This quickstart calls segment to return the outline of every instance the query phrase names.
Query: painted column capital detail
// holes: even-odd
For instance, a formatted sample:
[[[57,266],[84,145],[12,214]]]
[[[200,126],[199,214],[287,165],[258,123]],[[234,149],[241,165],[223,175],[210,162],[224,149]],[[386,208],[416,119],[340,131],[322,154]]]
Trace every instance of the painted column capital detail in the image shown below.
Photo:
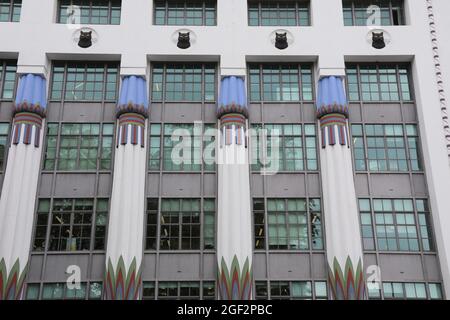
[[[145,118],[149,117],[148,116],[148,110],[149,104],[147,96],[147,81],[141,76],[132,75],[130,76],[126,76],[122,79],[122,83],[119,101],[116,111],[118,119],[123,113],[134,113],[139,114]]]
[[[23,74],[20,78],[15,101],[14,106],[14,114],[19,114],[17,113],[24,112],[33,113],[43,118],[46,116],[47,101],[46,96],[46,82],[45,78],[41,75],[31,74]]]
[[[217,115],[218,119],[227,114],[231,113],[235,113],[242,114],[246,118],[248,118],[248,110],[247,103],[245,82],[243,77],[237,76],[225,76],[221,79],[221,83]]]

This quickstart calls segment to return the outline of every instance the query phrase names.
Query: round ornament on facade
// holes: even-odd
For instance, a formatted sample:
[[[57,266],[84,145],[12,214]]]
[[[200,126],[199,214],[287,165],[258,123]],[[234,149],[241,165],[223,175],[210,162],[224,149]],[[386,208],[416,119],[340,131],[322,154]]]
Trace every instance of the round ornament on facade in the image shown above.
[[[372,29],[367,33],[366,37],[366,41],[372,46],[372,48],[379,50],[383,49],[388,45],[390,44],[391,40],[391,36],[386,30],[382,29]]]
[[[272,32],[269,37],[269,40],[274,47],[280,50],[284,50],[286,49],[294,43],[294,37],[290,31],[283,29],[277,29]]]
[[[195,44],[197,40],[197,36],[192,30],[188,29],[177,29],[172,35],[172,42],[180,49],[188,49]]]
[[[87,27],[83,27],[81,28],[76,30],[73,34],[72,38],[74,42],[75,43],[81,48],[85,49],[89,48],[98,41],[98,34],[94,29]]]

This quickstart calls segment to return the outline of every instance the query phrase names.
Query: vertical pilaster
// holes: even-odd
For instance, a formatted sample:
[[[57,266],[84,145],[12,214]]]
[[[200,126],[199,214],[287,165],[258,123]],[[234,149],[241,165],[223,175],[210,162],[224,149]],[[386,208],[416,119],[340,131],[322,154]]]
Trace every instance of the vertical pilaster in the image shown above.
[[[7,164],[2,192],[0,199],[0,300],[14,300],[22,298],[23,284],[26,276],[31,242],[35,203],[38,185],[42,147],[46,108],[46,81],[43,76],[35,74],[24,74],[20,78],[14,109],[14,113],[10,147],[9,147]]]
[[[320,137],[321,149],[320,153],[325,223],[329,286],[333,299],[340,300],[361,300],[366,298],[363,264],[363,256],[353,171],[349,138],[348,117],[348,106],[344,90],[342,77],[328,76],[319,80],[317,106],[317,112],[320,128]]]
[[[146,166],[146,133],[148,109],[147,88],[146,80],[140,76],[126,76],[123,80],[117,112],[117,134],[114,169],[114,173],[109,222],[104,287],[104,298],[110,300],[134,300],[140,297],[143,242]]]
[[[218,106],[219,136],[217,149],[218,169],[218,229],[217,233],[218,285],[220,299],[229,300],[250,300],[252,296],[252,236],[250,196],[250,181],[248,144],[246,134],[248,125],[247,120],[248,112],[244,78],[232,76],[225,76],[221,82],[220,97]]]

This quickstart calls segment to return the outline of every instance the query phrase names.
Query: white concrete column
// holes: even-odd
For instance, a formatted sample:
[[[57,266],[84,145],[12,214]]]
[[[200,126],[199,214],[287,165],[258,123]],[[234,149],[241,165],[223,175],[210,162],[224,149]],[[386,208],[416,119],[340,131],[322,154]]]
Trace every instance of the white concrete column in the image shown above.
[[[332,298],[338,300],[361,300],[366,298],[365,287],[365,281],[363,265],[363,254],[354,180],[350,143],[350,136],[348,124],[348,107],[342,77],[327,76],[320,79],[318,87],[317,108],[320,130],[319,138],[321,146],[320,153],[322,188],[325,222],[326,248],[328,267],[328,282]]]
[[[113,182],[109,221],[106,260],[106,270],[104,284],[104,298],[110,300],[135,300],[140,298],[141,290],[141,279],[144,232],[145,190],[146,168],[146,153],[147,141],[146,136],[148,108],[147,85],[145,78],[138,76],[126,76],[123,80],[117,112],[118,120]]]
[[[14,300],[22,298],[23,285],[28,269],[28,261],[31,243],[33,222],[41,160],[46,108],[46,81],[43,75],[37,74],[23,74],[20,78],[14,109],[11,144],[9,148],[7,163],[2,191],[0,198],[0,277],[3,281],[0,285],[0,300]]]
[[[247,115],[248,117],[245,83],[242,77],[226,76],[221,80],[220,96],[218,110],[218,116],[219,138],[216,146],[218,166],[218,208],[217,229],[218,290],[220,299],[229,300],[248,300],[252,298],[252,226],[251,219],[249,155],[247,136]]]

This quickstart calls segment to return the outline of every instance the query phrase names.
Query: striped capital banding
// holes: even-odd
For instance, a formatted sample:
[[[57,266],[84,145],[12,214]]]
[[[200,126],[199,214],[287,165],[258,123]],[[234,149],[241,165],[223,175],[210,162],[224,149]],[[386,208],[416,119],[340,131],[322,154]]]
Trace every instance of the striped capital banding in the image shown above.
[[[145,146],[145,119],[142,115],[134,113],[127,113],[121,115],[119,119],[119,131],[117,137],[117,142],[116,146],[123,145],[130,143],[134,145],[140,144],[142,148]]]
[[[336,145],[336,135],[340,145],[345,146],[345,145],[349,146],[348,139],[348,135],[347,120],[345,116],[341,114],[329,114],[324,116],[320,119],[321,135],[321,142],[322,148],[326,148],[327,143],[331,146]]]
[[[220,146],[227,145],[233,145],[233,136],[236,145],[241,145],[245,142],[245,147],[247,147],[247,138],[245,137],[246,123],[246,118],[241,114],[227,114],[222,116],[220,120],[220,127],[221,135]]]
[[[21,142],[26,145],[32,144],[31,143],[34,128],[34,146],[39,148],[40,142],[40,133],[42,125],[42,117],[37,114],[25,112],[21,112],[15,116],[14,120],[12,142],[15,146]]]

